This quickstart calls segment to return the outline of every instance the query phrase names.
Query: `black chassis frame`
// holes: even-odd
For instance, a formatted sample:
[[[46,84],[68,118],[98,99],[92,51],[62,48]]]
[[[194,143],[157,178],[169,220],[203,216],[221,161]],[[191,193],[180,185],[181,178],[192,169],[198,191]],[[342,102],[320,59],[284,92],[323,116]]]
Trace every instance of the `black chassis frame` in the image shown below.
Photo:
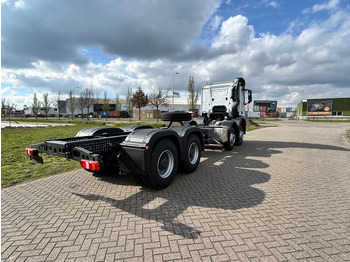
[[[186,145],[188,137],[192,134],[198,136],[201,142],[201,150],[204,151],[204,142],[202,132],[200,128],[192,126],[181,126],[157,129],[148,128],[146,130],[143,126],[132,125],[121,128],[126,131],[115,134],[102,134],[95,136],[86,136],[47,140],[45,142],[31,146],[35,149],[34,156],[29,157],[34,161],[38,163],[44,163],[38,153],[44,153],[78,161],[82,159],[98,161],[100,165],[101,171],[108,170],[111,168],[118,168],[122,171],[144,175],[149,175],[150,169],[150,160],[152,156],[152,151],[156,144],[165,139],[171,140],[175,145],[178,150],[179,162],[184,160]]]
[[[198,125],[198,126],[201,130],[203,134],[204,142],[206,144],[216,144],[219,142],[214,139],[214,128],[222,128],[225,126],[230,127],[228,128],[233,128],[236,134],[238,134],[241,126],[243,129],[244,134],[246,134],[246,119],[240,116],[233,119],[220,121],[216,124],[212,125]],[[221,143],[222,142],[218,143],[221,144]]]

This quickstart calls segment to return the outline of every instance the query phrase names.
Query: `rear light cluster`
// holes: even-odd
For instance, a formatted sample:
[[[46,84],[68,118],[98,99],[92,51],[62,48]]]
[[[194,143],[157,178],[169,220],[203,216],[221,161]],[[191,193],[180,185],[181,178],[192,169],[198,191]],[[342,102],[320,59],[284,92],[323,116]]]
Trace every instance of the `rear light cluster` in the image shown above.
[[[29,155],[30,156],[34,156],[35,154],[36,149],[28,148],[25,149],[25,154]]]
[[[100,169],[100,165],[98,161],[94,161],[82,159],[81,161],[80,159],[80,163],[82,168],[94,171],[99,171]]]

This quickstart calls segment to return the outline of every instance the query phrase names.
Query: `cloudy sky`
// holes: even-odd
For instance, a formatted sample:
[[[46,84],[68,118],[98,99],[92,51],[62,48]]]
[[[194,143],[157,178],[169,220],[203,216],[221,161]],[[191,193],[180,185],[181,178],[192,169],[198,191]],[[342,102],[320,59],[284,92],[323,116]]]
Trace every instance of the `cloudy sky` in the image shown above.
[[[172,91],[172,87],[181,94],[181,99],[186,100],[189,75],[194,76],[196,88],[199,92],[202,83],[234,80],[238,75],[244,77],[248,88],[253,89],[253,99],[276,99],[279,106],[294,106],[303,98],[350,97],[350,0],[274,0],[257,0],[253,1],[235,0],[112,0],[1,0],[1,96],[19,108],[25,104],[31,105],[36,92],[40,98],[42,93],[49,92],[52,99],[59,89],[63,95],[73,90],[76,95],[86,88],[94,88],[100,96],[106,91],[109,98],[125,96],[128,87],[135,91],[139,85],[148,94],[160,89]]]

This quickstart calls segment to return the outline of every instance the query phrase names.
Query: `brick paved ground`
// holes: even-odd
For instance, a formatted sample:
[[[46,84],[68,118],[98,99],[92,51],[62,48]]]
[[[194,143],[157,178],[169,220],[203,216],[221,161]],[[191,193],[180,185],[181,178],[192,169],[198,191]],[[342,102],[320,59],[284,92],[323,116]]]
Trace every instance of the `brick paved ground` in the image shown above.
[[[171,186],[163,191],[154,191],[140,187],[128,176],[98,178],[82,170],[62,174],[2,190],[2,261],[112,261],[118,260],[133,261],[279,261],[350,261],[350,144],[346,140],[344,134],[350,127],[349,123],[313,123],[294,121],[283,121],[266,128],[251,132],[246,135],[244,144],[230,152],[224,152],[218,147],[212,147],[204,153],[200,167],[195,173],[189,175],[179,174]]]

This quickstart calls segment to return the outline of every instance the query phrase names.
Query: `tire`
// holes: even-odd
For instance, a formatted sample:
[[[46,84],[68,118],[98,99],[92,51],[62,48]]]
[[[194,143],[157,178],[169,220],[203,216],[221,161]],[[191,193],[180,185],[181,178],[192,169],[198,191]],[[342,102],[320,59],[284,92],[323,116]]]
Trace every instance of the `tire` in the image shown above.
[[[178,122],[185,121],[189,121],[193,118],[192,117],[190,113],[178,112],[166,112],[161,114],[161,120],[164,121],[171,121]]]
[[[175,145],[171,140],[167,139],[163,139],[158,142],[153,151],[151,157],[151,161],[150,165],[149,176],[143,176],[142,178],[145,184],[150,184],[152,188],[159,189],[163,189],[169,186],[172,182],[176,174],[178,165],[178,154],[177,149]]]
[[[194,172],[197,168],[199,164],[201,155],[201,146],[199,138],[195,135],[194,134],[190,135],[186,142],[185,152],[184,159],[181,164],[181,169],[186,173],[190,173]]]
[[[242,145],[244,138],[244,133],[243,128],[241,125],[238,130],[237,128],[237,131],[235,145],[239,146]]]
[[[236,140],[236,135],[233,128],[230,128],[228,132],[228,141],[223,144],[225,150],[227,151],[231,151],[234,147]]]

